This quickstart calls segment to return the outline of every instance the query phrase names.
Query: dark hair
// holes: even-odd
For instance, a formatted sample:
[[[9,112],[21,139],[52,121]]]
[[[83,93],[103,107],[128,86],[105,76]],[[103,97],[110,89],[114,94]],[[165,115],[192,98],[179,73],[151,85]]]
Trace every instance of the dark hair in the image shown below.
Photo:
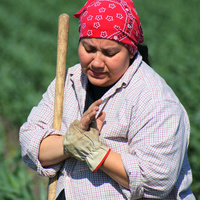
[[[142,56],[143,57],[143,61],[144,61],[149,65],[150,65],[149,54],[148,53],[148,49],[147,45],[144,45],[138,44],[138,50]]]
[[[143,61],[146,62],[150,67],[150,62],[148,53],[148,49],[147,45],[138,44],[137,48],[138,46],[138,51],[139,51],[143,58]],[[130,64],[131,62],[131,65],[134,60],[137,54],[136,54],[132,60],[131,58]]]

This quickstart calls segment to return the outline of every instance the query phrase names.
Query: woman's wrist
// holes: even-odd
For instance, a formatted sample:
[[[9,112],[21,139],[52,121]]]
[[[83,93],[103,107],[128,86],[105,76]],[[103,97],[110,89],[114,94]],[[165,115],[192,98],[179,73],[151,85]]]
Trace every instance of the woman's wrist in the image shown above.
[[[109,154],[103,163],[100,167],[101,170],[103,171],[118,183],[124,187],[128,189],[129,189],[129,178],[125,170],[121,157],[121,155],[111,150]]]

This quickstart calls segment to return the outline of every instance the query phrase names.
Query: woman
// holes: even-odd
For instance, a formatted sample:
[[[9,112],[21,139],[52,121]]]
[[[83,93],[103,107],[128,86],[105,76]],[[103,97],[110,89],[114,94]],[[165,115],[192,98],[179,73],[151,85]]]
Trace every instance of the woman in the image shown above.
[[[58,199],[115,199],[195,199],[190,189],[191,179],[191,171],[187,156],[187,149],[189,141],[189,121],[185,110],[173,92],[161,77],[144,62],[137,47],[143,40],[143,34],[138,15],[131,0],[89,0],[85,5],[75,16],[79,21],[80,42],[78,52],[80,63],[68,69],[66,73],[62,126],[60,131],[52,129],[55,84],[55,80],[51,83],[38,106],[33,108],[26,123],[21,127],[20,138],[23,159],[31,167],[43,176],[52,177],[59,171],[59,177],[56,195]]]

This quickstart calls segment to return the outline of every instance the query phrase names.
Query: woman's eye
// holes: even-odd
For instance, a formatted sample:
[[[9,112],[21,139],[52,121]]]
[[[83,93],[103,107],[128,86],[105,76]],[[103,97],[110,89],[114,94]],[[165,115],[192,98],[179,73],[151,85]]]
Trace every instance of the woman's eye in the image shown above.
[[[86,52],[89,53],[94,53],[96,50],[92,48],[85,48]]]
[[[116,52],[109,52],[105,51],[104,54],[105,56],[112,57],[116,55],[118,53]]]

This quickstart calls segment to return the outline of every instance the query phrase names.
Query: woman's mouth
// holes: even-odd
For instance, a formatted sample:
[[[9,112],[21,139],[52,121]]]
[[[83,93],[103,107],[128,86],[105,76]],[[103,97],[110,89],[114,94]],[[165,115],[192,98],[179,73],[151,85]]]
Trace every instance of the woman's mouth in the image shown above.
[[[107,74],[104,72],[100,72],[94,71],[90,69],[89,68],[89,72],[91,76],[100,78],[105,76]]]

